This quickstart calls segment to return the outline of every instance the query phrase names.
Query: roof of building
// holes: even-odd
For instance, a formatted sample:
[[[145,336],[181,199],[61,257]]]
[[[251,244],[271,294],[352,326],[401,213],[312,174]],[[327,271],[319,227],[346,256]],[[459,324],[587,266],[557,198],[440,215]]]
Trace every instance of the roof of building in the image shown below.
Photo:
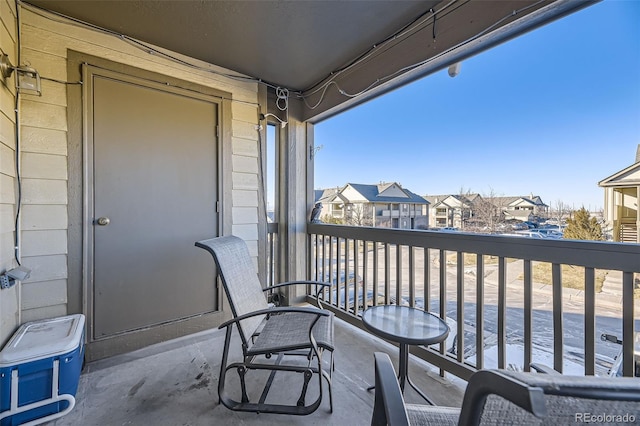
[[[446,203],[445,200],[451,197],[461,202],[472,204],[479,200],[484,200],[492,203],[497,206],[503,207],[507,207],[521,200],[533,205],[538,206],[548,207],[542,200],[540,196],[531,194],[527,196],[517,196],[491,197],[483,198],[480,194],[476,193],[470,194],[455,194],[433,195],[426,195],[423,197],[435,206],[440,203]]]
[[[321,203],[331,203],[337,200],[342,203],[348,202],[348,199],[340,194],[341,188],[329,188],[322,190],[314,190],[315,200],[316,203],[320,202]]]
[[[368,201],[374,203],[383,203],[402,202],[414,204],[429,204],[429,202],[422,197],[403,187],[399,184],[395,182],[389,182],[391,183],[369,184],[346,183],[345,187],[350,186],[358,192]],[[395,186],[407,196],[405,197],[383,195],[386,191]]]
[[[640,144],[638,144],[635,161],[635,163],[617,172],[602,180],[597,184],[601,187],[611,187],[631,185],[637,185],[640,181]]]
[[[400,184],[391,181],[390,183],[368,184],[348,183],[341,188],[331,188],[315,191],[315,198],[316,202],[322,202],[327,203],[336,202],[336,198],[340,198],[340,202],[346,202],[350,201],[342,194],[346,188],[352,188],[360,194],[363,198],[372,203],[392,203],[429,204],[429,201],[407,189],[403,188]],[[384,195],[386,191],[395,186],[405,196]]]
[[[467,203],[472,204],[478,200],[482,198],[477,192],[472,194],[456,194],[434,195],[425,195],[423,198],[427,199],[431,204],[435,204],[444,203],[446,204],[445,200],[449,198],[453,198],[464,204]]]
[[[532,194],[527,196],[514,196],[498,197],[494,197],[491,199],[494,205],[498,206],[507,207],[522,200],[536,206],[541,206],[548,207],[542,200],[540,196],[534,195]]]

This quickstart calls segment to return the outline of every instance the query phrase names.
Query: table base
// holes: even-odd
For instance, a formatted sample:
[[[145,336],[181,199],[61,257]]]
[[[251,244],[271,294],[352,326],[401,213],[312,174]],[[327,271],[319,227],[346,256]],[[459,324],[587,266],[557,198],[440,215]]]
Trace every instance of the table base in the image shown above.
[[[408,368],[409,356],[409,344],[399,343],[400,351],[399,362],[398,381],[402,392],[404,395],[405,383],[408,383],[425,401],[431,405],[435,405],[435,403],[412,382],[409,376]],[[375,386],[371,386],[366,389],[370,391],[375,388]]]

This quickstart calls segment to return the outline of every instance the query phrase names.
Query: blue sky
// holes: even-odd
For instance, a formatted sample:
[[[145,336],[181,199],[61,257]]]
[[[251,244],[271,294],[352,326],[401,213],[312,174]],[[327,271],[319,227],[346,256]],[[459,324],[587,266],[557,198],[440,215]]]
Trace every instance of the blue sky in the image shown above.
[[[552,208],[560,201],[574,207],[603,208],[604,192],[597,182],[633,164],[640,139],[640,2],[635,0],[606,0],[480,54],[463,62],[458,76],[452,79],[444,70],[315,125],[315,144],[323,146],[315,158],[315,189],[340,186],[348,182],[369,183],[396,181],[419,195],[459,193],[461,189],[500,196],[537,194]]]

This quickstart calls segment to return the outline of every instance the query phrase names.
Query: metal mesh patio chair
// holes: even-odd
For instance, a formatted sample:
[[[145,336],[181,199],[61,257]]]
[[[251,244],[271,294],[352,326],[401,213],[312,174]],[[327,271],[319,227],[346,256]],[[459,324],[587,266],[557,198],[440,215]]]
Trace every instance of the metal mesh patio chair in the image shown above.
[[[425,405],[405,404],[390,358],[385,353],[375,353],[375,398],[371,426],[432,425],[459,425],[463,426],[480,425],[538,425],[547,424],[560,425],[582,423],[615,424],[634,423],[640,420],[640,380],[633,378],[619,378],[587,376],[571,376],[559,374],[547,374],[501,370],[481,370],[473,374],[468,383],[461,408],[456,408]]]
[[[220,325],[226,332],[218,386],[220,402],[231,410],[302,415],[310,414],[319,407],[323,394],[323,377],[327,381],[330,407],[332,412],[331,376],[333,369],[334,334],[333,323],[333,313],[316,307],[272,307],[268,303],[264,293],[270,290],[296,284],[324,287],[330,284],[313,281],[287,282],[265,288],[261,286],[246,244],[242,239],[234,236],[225,236],[196,242],[196,246],[209,251],[214,259],[234,318]],[[290,405],[266,403],[267,395],[278,371],[302,373],[303,381],[298,399]],[[271,370],[258,401],[250,402],[245,377],[250,370]],[[225,392],[226,372],[235,368],[239,376],[241,392],[241,401],[235,400]],[[235,325],[240,337],[243,357],[241,361],[228,364],[231,339]],[[310,405],[305,402],[308,386],[315,375],[318,379],[318,396]],[[326,352],[329,358],[326,368],[322,358]],[[297,356],[296,360],[304,362],[290,362],[292,356]]]

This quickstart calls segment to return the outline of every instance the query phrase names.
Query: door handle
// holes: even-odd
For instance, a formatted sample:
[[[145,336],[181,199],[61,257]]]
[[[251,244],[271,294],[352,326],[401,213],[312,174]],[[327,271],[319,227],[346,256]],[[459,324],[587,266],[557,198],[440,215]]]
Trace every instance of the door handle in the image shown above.
[[[105,226],[109,225],[110,221],[111,220],[107,217],[100,217],[94,222],[98,225],[101,226]]]

